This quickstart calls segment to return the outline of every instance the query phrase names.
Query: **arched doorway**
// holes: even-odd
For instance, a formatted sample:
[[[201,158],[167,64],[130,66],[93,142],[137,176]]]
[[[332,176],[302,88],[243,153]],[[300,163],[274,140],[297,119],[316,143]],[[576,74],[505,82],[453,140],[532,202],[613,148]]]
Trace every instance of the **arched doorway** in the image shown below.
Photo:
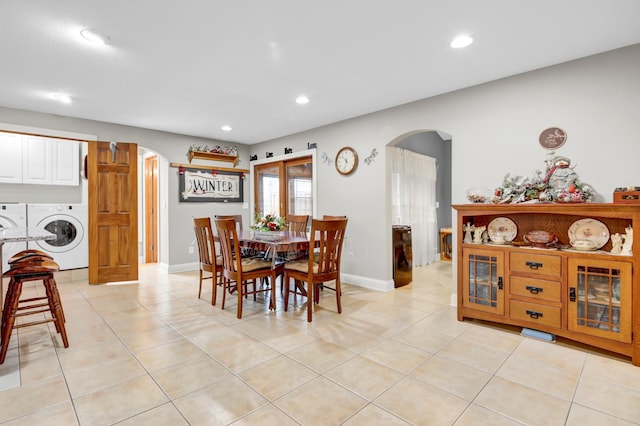
[[[166,181],[168,172],[168,162],[166,158],[155,151],[139,146],[138,153],[138,218],[139,228],[138,247],[139,263],[165,263],[168,250],[167,243],[167,218],[163,206],[168,198],[168,186]]]
[[[436,197],[435,202],[437,221],[436,229],[447,228],[452,228],[453,215],[451,208],[451,189],[452,185],[451,166],[451,143],[452,137],[448,133],[435,130],[421,129],[402,134],[390,142],[387,146],[400,148],[430,157],[435,158],[437,166],[436,191]],[[440,247],[440,233],[430,239],[428,243],[432,245],[439,253]]]

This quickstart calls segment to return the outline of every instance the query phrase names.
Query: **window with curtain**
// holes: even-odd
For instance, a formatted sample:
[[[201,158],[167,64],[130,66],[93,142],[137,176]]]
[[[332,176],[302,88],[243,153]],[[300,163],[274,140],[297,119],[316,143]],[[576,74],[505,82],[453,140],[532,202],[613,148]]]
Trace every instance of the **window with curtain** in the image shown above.
[[[436,199],[436,159],[400,148],[388,148],[388,152],[392,162],[392,225],[411,225],[413,261],[413,266],[421,266],[432,263],[436,258],[438,237],[437,230]]]

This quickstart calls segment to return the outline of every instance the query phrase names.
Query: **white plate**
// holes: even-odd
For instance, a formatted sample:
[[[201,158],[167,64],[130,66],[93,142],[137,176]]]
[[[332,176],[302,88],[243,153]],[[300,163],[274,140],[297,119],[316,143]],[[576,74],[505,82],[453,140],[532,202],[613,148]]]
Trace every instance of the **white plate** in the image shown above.
[[[605,224],[597,220],[588,218],[575,221],[569,228],[568,233],[570,243],[573,247],[574,242],[580,240],[586,240],[594,243],[595,245],[594,249],[599,249],[607,243],[610,237],[609,231]]]
[[[490,239],[494,242],[498,239],[502,238],[506,244],[510,242],[516,237],[517,233],[517,228],[515,223],[511,219],[504,217],[498,217],[491,221],[487,227],[487,231]]]

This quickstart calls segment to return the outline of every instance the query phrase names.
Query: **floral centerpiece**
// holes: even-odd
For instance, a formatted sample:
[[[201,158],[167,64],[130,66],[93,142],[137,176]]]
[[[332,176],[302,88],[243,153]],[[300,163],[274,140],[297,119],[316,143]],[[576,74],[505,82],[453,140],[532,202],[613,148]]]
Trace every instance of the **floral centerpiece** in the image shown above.
[[[281,231],[286,229],[287,225],[286,221],[284,218],[269,214],[266,215],[256,214],[253,225],[251,225],[251,229],[261,232],[266,232]]]

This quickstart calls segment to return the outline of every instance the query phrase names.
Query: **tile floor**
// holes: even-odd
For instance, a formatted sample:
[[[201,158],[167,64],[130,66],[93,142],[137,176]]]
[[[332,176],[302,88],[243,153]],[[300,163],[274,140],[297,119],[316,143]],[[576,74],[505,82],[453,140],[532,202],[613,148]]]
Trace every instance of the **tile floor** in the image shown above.
[[[264,300],[246,302],[243,320],[236,320],[233,297],[225,310],[210,305],[210,291],[197,300],[197,273],[164,274],[153,265],[141,265],[139,283],[89,286],[85,278],[59,283],[71,346],[65,350],[50,324],[14,331],[11,350],[0,374],[0,424],[15,425],[299,425],[619,425],[640,424],[640,368],[631,366],[629,360],[581,345],[544,342],[520,336],[518,331],[456,320],[455,308],[450,306],[451,264],[439,261],[432,266],[414,269],[414,283],[387,294],[344,284],[343,314],[337,315],[333,293],[326,291],[310,325],[306,322],[304,299],[298,299],[298,306],[284,313],[280,298],[278,311],[269,313]]]

